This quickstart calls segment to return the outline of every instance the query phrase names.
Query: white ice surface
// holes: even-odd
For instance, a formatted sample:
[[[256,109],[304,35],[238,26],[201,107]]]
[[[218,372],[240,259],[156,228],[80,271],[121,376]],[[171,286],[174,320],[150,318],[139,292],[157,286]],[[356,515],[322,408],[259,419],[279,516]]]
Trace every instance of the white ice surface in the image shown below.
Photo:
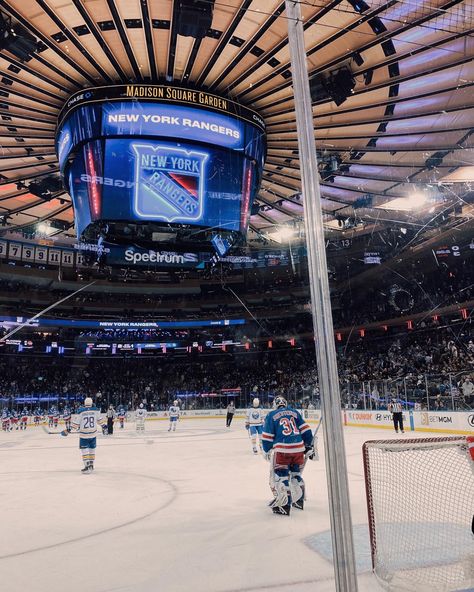
[[[255,591],[294,592],[327,592],[335,590],[332,564],[316,551],[312,540],[329,529],[327,494],[323,451],[320,445],[321,462],[308,462],[304,475],[307,486],[307,502],[304,512],[294,510],[290,517],[274,516],[265,505],[272,496],[268,486],[268,465],[260,455],[254,456],[242,421],[235,420],[230,429],[225,428],[225,419],[190,419],[179,422],[176,433],[167,433],[168,424],[163,421],[147,422],[145,436],[137,436],[132,423],[110,437],[98,437],[96,471],[90,475],[81,475],[82,464],[76,434],[65,438],[47,434],[40,428],[30,428],[25,432],[0,433],[0,588],[6,592],[245,592]],[[353,522],[362,533],[367,522],[361,450],[364,440],[392,437],[391,432],[345,427]],[[369,571],[365,570],[363,558],[359,584],[360,592],[378,592],[380,588]],[[367,541],[357,541],[357,547],[367,549]]]

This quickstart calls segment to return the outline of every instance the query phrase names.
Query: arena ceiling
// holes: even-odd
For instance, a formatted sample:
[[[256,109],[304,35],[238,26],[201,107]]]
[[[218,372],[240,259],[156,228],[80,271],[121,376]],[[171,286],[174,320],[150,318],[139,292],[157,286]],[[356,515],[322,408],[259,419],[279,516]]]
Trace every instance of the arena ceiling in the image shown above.
[[[67,98],[82,88],[125,82],[169,82],[201,88],[227,96],[260,112],[268,127],[268,155],[258,200],[259,210],[251,219],[252,236],[265,235],[282,225],[297,225],[303,214],[298,151],[285,4],[280,0],[215,0],[212,26],[202,40],[177,34],[178,0],[0,0],[0,11],[25,27],[39,43],[39,50],[24,62],[4,48],[0,53],[0,134],[1,138],[0,191],[0,233],[23,229],[51,220],[53,234],[72,233],[73,214],[70,196],[60,191],[43,198],[31,192],[30,184],[59,173],[54,147],[56,116]],[[322,172],[322,202],[327,229],[339,230],[355,224],[395,224],[436,225],[444,212],[468,221],[472,211],[471,183],[474,179],[474,38],[474,6],[471,0],[390,0],[301,0],[310,76],[329,75],[344,66],[350,69],[355,82],[354,90],[339,107],[330,97],[315,98],[313,105],[314,126]]]

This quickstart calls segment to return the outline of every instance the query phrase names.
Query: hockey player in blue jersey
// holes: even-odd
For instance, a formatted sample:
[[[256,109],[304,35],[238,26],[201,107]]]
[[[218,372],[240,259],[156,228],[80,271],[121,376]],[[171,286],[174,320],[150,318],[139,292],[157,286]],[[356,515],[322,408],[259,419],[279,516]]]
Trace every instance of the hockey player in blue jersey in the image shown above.
[[[58,426],[60,415],[58,408],[54,407],[52,411],[53,417],[53,427],[55,428],[59,427]]]
[[[176,429],[177,422],[179,418],[180,414],[180,409],[178,404],[178,400],[175,400],[171,406],[170,406],[168,411],[169,413],[169,418],[170,422],[169,426],[168,431],[175,431]]]
[[[42,414],[42,410],[38,407],[36,407],[33,413],[34,425],[38,427],[43,416]]]
[[[253,452],[254,454],[258,454],[257,443],[257,439],[261,451],[262,449],[262,433],[264,418],[263,410],[260,406],[260,402],[258,398],[254,398],[252,405],[247,411],[246,416],[245,427],[249,432],[252,444]]]
[[[28,424],[29,414],[28,410],[25,406],[20,414],[20,430],[26,430]]]
[[[2,421],[2,427],[3,431],[10,431],[10,414],[9,410],[5,408],[2,412],[1,423]]]
[[[81,449],[84,466],[81,472],[86,474],[92,472],[94,468],[97,428],[97,423],[101,426],[104,433],[106,430],[105,421],[100,417],[100,410],[93,405],[92,398],[86,397],[84,401],[84,406],[80,407],[72,423],[72,429],[78,431],[80,436],[79,443],[79,448]],[[68,430],[64,430],[61,435],[68,436]]]
[[[67,431],[71,431],[71,420],[72,418],[70,409],[66,406],[65,406],[62,412],[62,417],[65,424],[65,427]]]
[[[270,485],[275,497],[270,503],[273,513],[285,515],[290,515],[291,506],[303,509],[305,492],[304,483],[301,473],[305,460],[305,454],[311,455],[313,436],[309,425],[304,420],[298,411],[289,407],[286,400],[282,396],[277,396],[274,401],[274,409],[266,417],[263,429],[262,440],[265,458],[271,462],[270,479]]]
[[[119,421],[120,429],[123,429],[124,427],[125,416],[126,414],[124,407],[121,405],[118,408],[117,413]]]
[[[19,416],[17,411],[16,410],[12,410],[10,415],[11,427],[10,429],[12,430],[14,429],[18,430],[19,428],[18,421],[19,423]]]

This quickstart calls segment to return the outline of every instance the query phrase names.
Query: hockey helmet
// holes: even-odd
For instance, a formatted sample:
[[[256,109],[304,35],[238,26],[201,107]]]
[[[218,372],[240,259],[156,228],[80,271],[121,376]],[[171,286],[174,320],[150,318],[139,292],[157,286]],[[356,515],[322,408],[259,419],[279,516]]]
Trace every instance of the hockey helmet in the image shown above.
[[[140,403],[139,407],[141,410],[144,406],[143,403]]]
[[[260,402],[258,398],[254,398],[253,401],[253,407],[257,408],[260,404]]]
[[[175,405],[173,406],[178,406],[179,401],[178,400],[174,400],[173,404]]]
[[[273,402],[273,407],[276,409],[282,407],[287,407],[287,402],[285,398],[281,396],[276,396]]]
[[[93,403],[92,398],[90,397],[86,397],[84,401],[84,406],[87,407],[92,407]]]

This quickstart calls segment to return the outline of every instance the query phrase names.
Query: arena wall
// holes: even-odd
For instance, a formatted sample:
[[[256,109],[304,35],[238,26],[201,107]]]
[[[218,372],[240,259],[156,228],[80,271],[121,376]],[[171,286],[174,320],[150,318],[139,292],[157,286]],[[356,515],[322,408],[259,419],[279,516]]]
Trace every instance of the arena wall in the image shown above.
[[[474,433],[474,411],[461,412],[437,411],[404,411],[403,415],[405,431],[426,432],[435,432],[453,434],[464,434],[469,435]],[[393,430],[392,416],[388,411],[343,410],[343,417],[344,425],[348,426],[377,428]]]

